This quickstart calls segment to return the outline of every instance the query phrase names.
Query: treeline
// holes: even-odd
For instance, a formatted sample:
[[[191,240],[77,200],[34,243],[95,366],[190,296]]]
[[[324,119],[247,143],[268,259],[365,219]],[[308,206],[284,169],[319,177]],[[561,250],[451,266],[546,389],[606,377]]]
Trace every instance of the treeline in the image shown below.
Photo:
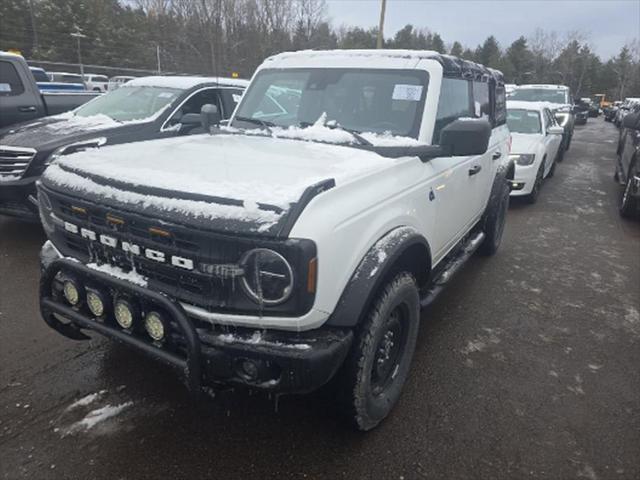
[[[177,72],[224,75],[236,72],[248,78],[265,57],[282,51],[303,49],[360,48],[376,48],[377,29],[345,26],[336,27],[328,20],[325,0],[0,0],[0,49],[18,49],[29,59],[78,63],[77,37],[70,34],[80,33],[82,62],[88,64]],[[438,33],[408,25],[383,41],[385,48],[429,49],[462,57],[502,70],[510,83],[562,83],[570,86],[577,95],[604,93],[611,97],[640,96],[640,53],[637,39],[624,46],[616,56],[603,61],[592,51],[587,38],[577,32],[562,35],[537,29],[528,37],[521,37],[508,46],[501,46],[492,35],[474,49],[457,42],[446,43]]]

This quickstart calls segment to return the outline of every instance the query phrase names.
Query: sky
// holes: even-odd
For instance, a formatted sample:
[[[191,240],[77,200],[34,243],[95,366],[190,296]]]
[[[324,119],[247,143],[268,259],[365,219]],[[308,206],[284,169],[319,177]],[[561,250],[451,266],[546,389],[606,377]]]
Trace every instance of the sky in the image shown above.
[[[392,37],[396,31],[409,23],[419,28],[425,27],[441,35],[447,46],[457,39],[464,45],[474,48],[492,33],[504,48],[521,35],[528,36],[538,27],[561,33],[578,30],[585,33],[594,51],[604,59],[616,55],[624,44],[640,36],[640,0],[417,0],[387,0],[385,28],[385,38]],[[354,25],[368,28],[379,24],[380,0],[327,0],[328,14],[335,26]]]

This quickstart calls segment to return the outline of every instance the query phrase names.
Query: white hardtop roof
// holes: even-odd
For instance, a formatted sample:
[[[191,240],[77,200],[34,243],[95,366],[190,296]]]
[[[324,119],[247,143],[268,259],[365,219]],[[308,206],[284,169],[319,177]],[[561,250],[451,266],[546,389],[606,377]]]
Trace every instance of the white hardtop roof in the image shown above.
[[[507,100],[507,109],[519,109],[535,111],[540,111],[546,108],[546,109],[553,110],[557,108],[557,104],[552,104],[548,102],[537,102],[525,101],[511,100]]]
[[[216,83],[222,86],[228,86],[246,88],[249,83],[247,80],[236,79],[232,78],[212,77],[182,76],[150,76],[136,78],[126,83],[123,87],[140,86],[148,86],[166,88],[189,89],[199,85],[206,84]]]
[[[263,67],[271,68],[286,67],[309,67],[320,68],[328,66],[338,67],[381,68],[388,66],[400,66],[406,68],[413,68],[421,59],[437,59],[445,56],[434,51],[424,50],[372,50],[305,50],[293,52],[285,52],[270,57],[265,60]]]
[[[564,85],[554,84],[527,84],[523,85],[519,85],[515,88],[520,89],[532,88],[543,89],[556,89],[560,90],[569,89],[569,87]]]

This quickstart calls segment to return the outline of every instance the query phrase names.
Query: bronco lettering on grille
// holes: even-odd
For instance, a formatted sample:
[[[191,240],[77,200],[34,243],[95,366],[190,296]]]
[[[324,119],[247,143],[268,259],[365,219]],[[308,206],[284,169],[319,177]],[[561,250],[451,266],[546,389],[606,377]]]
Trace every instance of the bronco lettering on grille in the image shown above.
[[[194,260],[178,256],[168,255],[161,251],[143,247],[134,243],[122,241],[115,237],[103,234],[98,234],[91,230],[85,228],[81,228],[69,222],[65,222],[64,227],[66,231],[91,241],[99,241],[101,244],[111,248],[118,248],[124,252],[139,256],[143,256],[148,259],[161,263],[169,263],[173,266],[187,270],[194,270]]]

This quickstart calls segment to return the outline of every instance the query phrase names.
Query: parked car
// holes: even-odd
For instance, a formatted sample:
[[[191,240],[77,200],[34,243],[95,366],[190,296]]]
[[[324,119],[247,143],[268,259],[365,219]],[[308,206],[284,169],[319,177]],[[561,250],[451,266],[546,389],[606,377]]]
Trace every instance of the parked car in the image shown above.
[[[49,72],[48,75],[51,81],[60,83],[65,84],[69,84],[73,86],[72,88],[77,88],[81,85],[82,90],[87,90],[82,76],[79,74],[64,72]]]
[[[594,102],[591,98],[587,97],[585,97],[580,99],[588,108],[588,116],[594,118],[598,117],[600,114],[600,110],[599,103]]]
[[[622,126],[622,122],[624,118],[633,108],[635,104],[640,104],[640,98],[627,97],[620,106],[617,112],[614,120],[614,124],[619,128]]]
[[[84,81],[87,90],[93,91],[106,92],[108,89],[109,80],[106,75],[92,74],[84,74]]]
[[[507,105],[507,124],[511,133],[512,141],[510,159],[515,162],[515,175],[512,187],[511,196],[522,196],[530,203],[536,203],[544,179],[554,176],[556,164],[562,154],[561,141],[564,130],[557,122],[547,103],[524,102],[508,100]]]
[[[33,76],[40,91],[44,92],[77,91],[81,92],[85,91],[84,85],[79,84],[56,82],[52,82],[44,69],[37,67],[30,66],[29,69]]]
[[[356,428],[369,431],[381,422],[395,405],[409,372],[418,332],[420,307],[430,304],[474,251],[493,255],[500,245],[509,199],[509,187],[514,168],[509,153],[505,94],[502,73],[467,61],[429,51],[355,50],[289,52],[268,58],[258,69],[227,127],[213,130],[211,134],[116,146],[70,155],[50,167],[43,175],[38,194],[44,228],[51,241],[43,248],[42,311],[47,324],[69,338],[87,338],[82,331],[95,331],[180,368],[196,393],[202,385],[235,384],[281,393],[310,392],[333,380],[340,386],[335,396]],[[285,109],[274,116],[271,91],[299,91],[279,105]],[[220,121],[215,108],[208,107],[203,116],[206,125]]]
[[[613,122],[619,109],[622,102],[620,101],[616,101],[603,109],[604,116],[604,120],[609,122]]]
[[[588,103],[583,100],[585,99],[576,98],[574,101],[573,111],[574,117],[574,125],[585,125],[588,120],[590,107]]]
[[[622,121],[622,132],[617,152],[617,159],[615,177],[616,181],[624,187],[620,197],[619,210],[622,217],[631,218],[638,215],[640,208],[640,103],[633,106],[632,110],[626,115]]]
[[[114,90],[118,88],[128,82],[136,78],[137,77],[129,76],[116,76],[109,79],[108,88],[108,90]]]
[[[555,117],[559,125],[563,127],[565,131],[563,135],[562,143],[562,147],[565,152],[569,150],[574,130],[575,120],[575,116],[573,103],[570,88],[562,85],[543,84],[541,85],[522,85],[517,87],[509,98],[510,100],[544,102],[548,102],[554,105],[553,112]]]
[[[0,132],[0,214],[16,216],[28,220],[38,219],[35,183],[48,165],[64,155],[82,150],[115,144],[170,137],[192,133],[201,127],[200,116],[201,107],[206,104],[212,104],[218,107],[223,118],[229,118],[236,104],[235,95],[241,94],[248,82],[234,79],[195,77],[145,77],[129,82],[122,88],[103,95],[71,112],[15,126]]]
[[[0,129],[17,123],[31,120],[48,115],[55,115],[72,109],[94,98],[96,94],[92,92],[41,92],[26,62],[22,56],[10,53],[0,52]]]

